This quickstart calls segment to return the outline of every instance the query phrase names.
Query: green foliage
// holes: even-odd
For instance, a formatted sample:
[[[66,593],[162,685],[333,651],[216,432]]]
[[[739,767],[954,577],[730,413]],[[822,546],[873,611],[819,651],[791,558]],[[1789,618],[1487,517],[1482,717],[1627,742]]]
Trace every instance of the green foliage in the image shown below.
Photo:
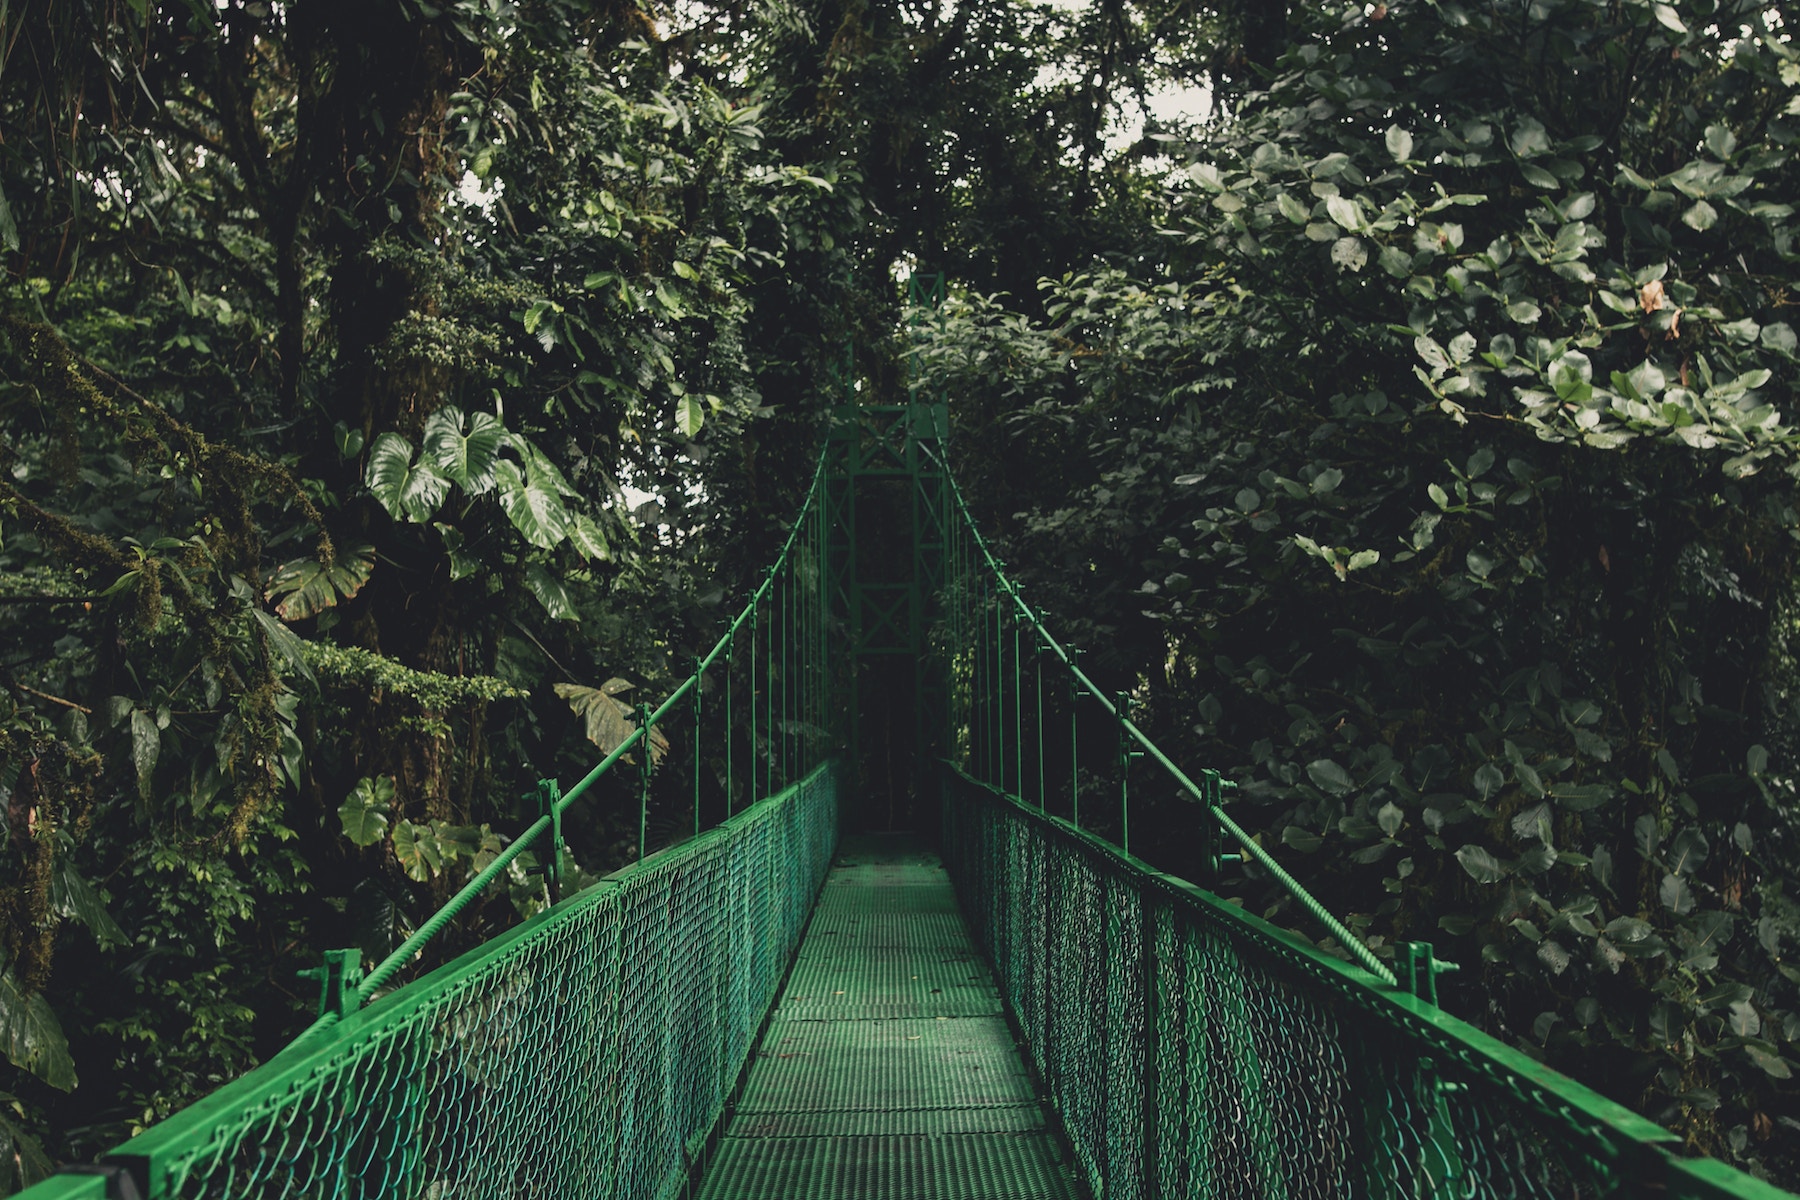
[[[635,686],[625,679],[614,677],[597,688],[563,683],[554,685],[555,693],[566,700],[571,710],[582,719],[586,738],[606,754],[613,752],[634,734],[637,728],[635,706],[617,698]],[[646,738],[652,765],[660,765],[669,748],[668,738],[659,726],[652,725]]]
[[[77,1082],[75,1067],[63,1029],[43,995],[27,993],[11,970],[0,970],[0,1043],[8,1059],[53,1087],[66,1092],[74,1089]]]
[[[745,478],[765,404],[744,334],[750,270],[767,271],[837,175],[779,163],[764,148],[756,96],[712,70],[687,70],[633,8],[406,6],[294,24],[267,7],[26,2],[2,12],[0,240],[8,249],[0,345],[0,571],[9,662],[0,676],[0,786],[12,831],[0,919],[20,1030],[68,1030],[69,1098],[30,1072],[52,1070],[44,1036],[11,1036],[0,1085],[19,1100],[18,1163],[37,1137],[55,1161],[97,1154],[280,1045],[309,1012],[289,981],[327,943],[384,953],[534,810],[514,801],[534,779],[585,770],[594,752],[559,699],[533,690],[546,673],[604,678],[599,663],[623,663],[654,688],[711,628],[727,539],[745,507],[712,477]],[[445,942],[448,949],[542,903],[542,884],[515,872]],[[624,852],[610,805],[569,825],[600,862]],[[647,523],[630,512],[625,485],[673,498]]]
[[[1129,269],[1099,264],[1043,284],[1043,321],[981,296],[954,297],[926,358],[968,433],[1002,436],[968,466],[993,514],[1020,513],[1007,555],[1115,686],[1146,686],[1145,721],[1189,761],[1227,767],[1243,784],[1239,818],[1285,846],[1295,871],[1379,951],[1412,937],[1479,971],[1446,993],[1458,1011],[1719,1152],[1764,1171],[1781,1169],[1797,1115],[1788,1081],[1800,1051],[1800,978],[1785,961],[1793,906],[1784,881],[1799,860],[1789,759],[1800,747],[1791,703],[1796,441],[1785,416],[1797,401],[1782,281],[1792,276],[1796,54],[1758,5],[1593,6],[1554,2],[1516,11],[1497,4],[1296,11],[1292,43],[1266,82],[1188,146],[1164,226]],[[1250,874],[1231,884],[1279,919],[1284,906]]]
[[[355,596],[368,581],[374,570],[374,548],[367,543],[339,549],[332,563],[328,565],[311,558],[294,559],[282,564],[273,575],[266,590],[266,599],[276,603],[276,613],[284,620],[291,622],[316,616],[321,612]]]
[[[496,677],[448,675],[415,670],[369,651],[317,642],[307,642],[302,644],[305,661],[325,683],[333,686],[404,698],[424,710],[439,710],[472,703],[525,698],[528,692]]]
[[[366,847],[381,841],[388,829],[390,811],[395,794],[394,780],[385,776],[374,779],[364,778],[358,781],[338,810],[345,836],[359,847]]]

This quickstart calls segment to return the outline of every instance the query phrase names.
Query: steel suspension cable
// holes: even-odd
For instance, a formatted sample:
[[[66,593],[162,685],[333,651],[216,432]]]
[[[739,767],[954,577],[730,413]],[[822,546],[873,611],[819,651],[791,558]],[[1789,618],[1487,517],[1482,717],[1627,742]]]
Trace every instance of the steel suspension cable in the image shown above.
[[[929,449],[921,448],[938,462],[944,473],[950,495],[975,550],[977,564],[986,567],[985,575],[993,581],[996,606],[1002,592],[1010,599],[1014,618],[1031,624],[1053,654],[1068,670],[1073,690],[1084,694],[1115,722],[1125,738],[1134,743],[1224,830],[1310,915],[1324,927],[1366,971],[1392,986],[1397,982],[1393,971],[1357,936],[1309,892],[1209,796],[1209,792],[1187,774],[1077,665],[1075,654],[1054,637],[1037,612],[1023,598],[984,539],[947,464]],[[1217,782],[1223,788],[1236,786],[1222,779]],[[1121,756],[1126,770],[1130,760]]]
[[[359,1006],[369,1001],[446,926],[504,873],[519,856],[555,825],[562,815],[624,756],[643,743],[641,769],[650,770],[650,732],[697,688],[704,673],[729,649],[738,630],[749,620],[754,633],[757,608],[774,586],[776,568],[769,569],[749,601],[702,660],[697,670],[682,681],[657,708],[580,780],[552,804],[552,811],[541,815],[355,986]],[[824,489],[827,447],[822,446],[809,489],[777,556],[776,567],[789,561],[808,512],[821,499]]]

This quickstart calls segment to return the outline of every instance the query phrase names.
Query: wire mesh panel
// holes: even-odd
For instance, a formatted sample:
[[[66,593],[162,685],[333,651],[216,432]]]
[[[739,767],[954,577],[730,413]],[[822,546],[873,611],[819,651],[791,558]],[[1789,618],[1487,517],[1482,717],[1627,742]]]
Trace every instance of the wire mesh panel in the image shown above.
[[[151,1197],[373,1198],[590,1197],[654,1200],[684,1188],[688,1166],[722,1113],[829,865],[837,833],[838,768],[833,762],[712,831],[627,869],[396,993],[295,1043],[270,1063],[129,1143],[107,1161],[127,1166]]]
[[[1668,1152],[1676,1136],[1512,1050],[1436,1008],[1078,830],[943,765],[943,852],[977,938],[983,942],[1090,1186],[1108,1200],[1148,1198],[1538,1198],[1566,1200],[1641,1194],[1771,1196],[1784,1194],[1726,1169],[1697,1169]]]

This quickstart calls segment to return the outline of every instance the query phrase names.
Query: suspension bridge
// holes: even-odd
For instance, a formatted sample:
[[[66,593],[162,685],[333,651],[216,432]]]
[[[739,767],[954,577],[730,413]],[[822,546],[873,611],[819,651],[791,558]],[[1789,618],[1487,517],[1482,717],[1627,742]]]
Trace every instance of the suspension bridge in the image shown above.
[[[1431,946],[1402,942],[1390,963],[1319,905],[1228,813],[1231,782],[1165,756],[1026,601],[981,535],[946,464],[944,403],[916,387],[906,404],[865,404],[846,388],[806,497],[775,561],[717,644],[615,750],[570,788],[540,784],[541,815],[393,953],[365,973],[353,950],[326,954],[318,1020],[272,1060],[102,1157],[27,1190],[27,1200],[618,1198],[622,1200],[1077,1200],[1542,1197],[1772,1198],[1790,1195],[1711,1160],[1684,1156],[1679,1137],[1439,1009]],[[572,894],[564,894],[562,816],[604,777],[635,778],[643,850],[656,735],[700,751],[723,761],[726,819],[688,837]],[[529,854],[541,864],[547,908],[530,920],[421,975],[443,930]],[[1191,800],[1196,878],[1173,878],[1131,854],[1132,780]],[[1284,889],[1317,943],[1263,921],[1208,889],[1231,862]],[[1114,758],[1108,771],[1082,759],[1098,743]]]

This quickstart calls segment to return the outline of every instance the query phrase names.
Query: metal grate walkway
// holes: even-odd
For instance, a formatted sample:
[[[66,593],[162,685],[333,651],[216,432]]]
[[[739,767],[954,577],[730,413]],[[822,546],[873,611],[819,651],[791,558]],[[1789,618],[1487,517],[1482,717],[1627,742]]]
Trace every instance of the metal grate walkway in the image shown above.
[[[844,839],[790,976],[758,1048],[738,1104],[700,1186],[700,1200],[1072,1200],[1085,1195],[1045,1117],[1010,1030],[989,971],[975,949],[940,859],[911,836],[877,835]]]

